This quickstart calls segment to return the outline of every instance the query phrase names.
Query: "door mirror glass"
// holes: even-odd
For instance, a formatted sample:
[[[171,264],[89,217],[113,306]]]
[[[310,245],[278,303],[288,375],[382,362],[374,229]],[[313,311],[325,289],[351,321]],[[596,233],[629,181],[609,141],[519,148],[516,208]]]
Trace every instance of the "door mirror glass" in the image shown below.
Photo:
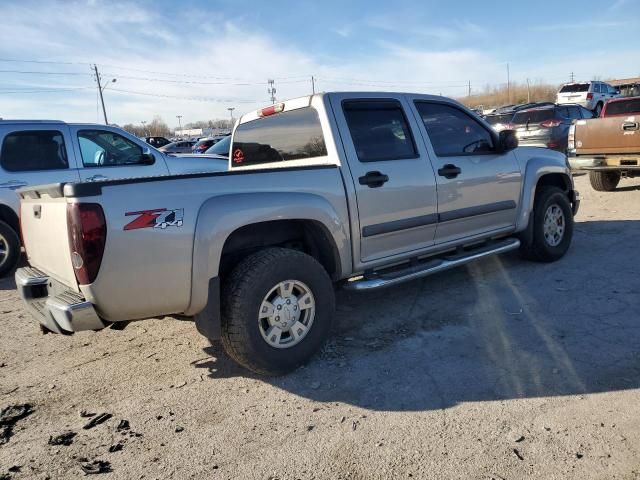
[[[499,133],[499,149],[501,153],[505,153],[513,150],[518,147],[518,139],[515,130],[504,130]]]
[[[150,153],[146,153],[146,152],[141,155],[140,160],[140,164],[145,165],[151,165],[155,163],[155,157]]]

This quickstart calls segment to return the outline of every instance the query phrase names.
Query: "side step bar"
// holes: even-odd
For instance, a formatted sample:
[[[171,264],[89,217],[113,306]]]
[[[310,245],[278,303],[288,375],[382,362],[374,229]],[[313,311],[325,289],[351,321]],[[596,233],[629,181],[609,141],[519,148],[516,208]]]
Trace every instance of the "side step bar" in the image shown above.
[[[403,269],[390,272],[379,271],[360,277],[356,277],[352,280],[348,280],[344,286],[346,290],[363,291],[384,288],[430,275],[474,261],[481,258],[514,250],[519,248],[521,242],[515,238],[509,238],[487,244],[468,251],[454,252],[423,260],[421,263],[410,265]]]

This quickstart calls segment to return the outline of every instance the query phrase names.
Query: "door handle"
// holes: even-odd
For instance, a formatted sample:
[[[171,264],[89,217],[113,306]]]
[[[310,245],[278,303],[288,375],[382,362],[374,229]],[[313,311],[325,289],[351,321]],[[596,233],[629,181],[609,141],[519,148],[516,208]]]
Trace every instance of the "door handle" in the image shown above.
[[[370,171],[363,176],[359,177],[359,181],[360,185],[366,185],[371,188],[375,188],[380,187],[389,180],[388,176],[378,171]]]
[[[621,127],[623,131],[630,131],[639,130],[640,124],[637,122],[623,122]]]
[[[13,180],[1,183],[0,184],[0,188],[7,189],[15,190],[16,189],[27,186],[28,184],[27,182],[19,180]]]
[[[452,164],[445,164],[442,168],[438,169],[438,174],[448,179],[452,179],[456,177],[461,173],[461,169],[458,167]]]
[[[99,181],[108,179],[109,178],[103,175],[97,174],[87,178],[87,181],[93,182],[95,181]]]

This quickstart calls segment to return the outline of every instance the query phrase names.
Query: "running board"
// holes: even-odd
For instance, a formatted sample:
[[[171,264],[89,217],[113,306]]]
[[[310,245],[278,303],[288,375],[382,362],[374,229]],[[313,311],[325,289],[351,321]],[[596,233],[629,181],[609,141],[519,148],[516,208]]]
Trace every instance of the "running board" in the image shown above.
[[[493,242],[467,251],[457,251],[423,260],[419,263],[410,265],[403,269],[385,272],[379,271],[349,280],[345,283],[344,288],[348,290],[361,291],[384,288],[437,273],[452,268],[463,265],[481,258],[514,250],[519,248],[521,242],[515,238],[510,238]]]

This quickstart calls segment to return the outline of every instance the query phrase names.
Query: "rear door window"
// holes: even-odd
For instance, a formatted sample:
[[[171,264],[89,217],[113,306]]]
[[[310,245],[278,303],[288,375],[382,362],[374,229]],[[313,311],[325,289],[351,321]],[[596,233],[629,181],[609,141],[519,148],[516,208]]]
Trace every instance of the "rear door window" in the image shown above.
[[[368,162],[417,158],[418,156],[412,133],[401,105],[397,100],[353,100],[343,102],[343,110],[359,161]]]
[[[580,108],[577,106],[570,106],[568,107],[569,117],[571,120],[580,119],[582,118],[580,112]]]
[[[0,153],[0,164],[4,170],[13,172],[24,171],[53,170],[68,169],[69,165],[63,135],[60,131],[50,130],[42,130],[40,131],[22,131],[10,133],[5,136]]]
[[[489,153],[494,151],[494,142],[492,134],[474,118],[465,112],[453,106],[439,103],[416,102],[416,107],[420,115],[436,155],[441,156],[451,156]]]
[[[317,111],[311,107],[306,107],[280,113],[250,121],[239,125],[234,134],[232,150],[232,166],[245,166],[308,159],[327,155],[327,151],[321,125]]]

